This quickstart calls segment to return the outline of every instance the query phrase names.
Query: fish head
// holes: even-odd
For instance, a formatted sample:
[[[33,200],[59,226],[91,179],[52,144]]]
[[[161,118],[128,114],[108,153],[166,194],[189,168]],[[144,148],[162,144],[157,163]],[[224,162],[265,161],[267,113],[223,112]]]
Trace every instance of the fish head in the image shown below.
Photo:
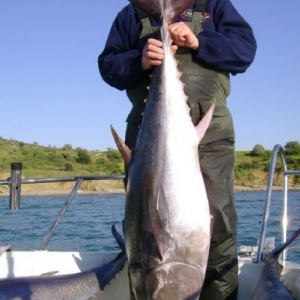
[[[160,1],[158,0],[129,0],[133,5],[149,15],[157,19],[160,19],[161,17],[161,12]]]
[[[173,263],[164,264],[150,270],[140,272],[136,270],[130,269],[130,277],[136,299],[198,299],[200,295],[202,284],[200,287],[199,282],[203,282],[204,278],[199,278],[199,271],[194,267],[187,264],[172,262]]]
[[[264,264],[264,267],[269,269],[276,270],[278,267],[278,258],[275,256],[273,251],[265,253],[262,260]]]

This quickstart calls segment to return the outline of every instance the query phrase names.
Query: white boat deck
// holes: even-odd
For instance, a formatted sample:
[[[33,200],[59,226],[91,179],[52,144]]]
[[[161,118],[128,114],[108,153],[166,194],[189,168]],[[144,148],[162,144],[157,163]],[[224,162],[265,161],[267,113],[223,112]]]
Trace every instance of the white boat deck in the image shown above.
[[[0,258],[0,278],[9,278],[23,276],[29,276],[40,275],[51,272],[56,272],[61,275],[66,274],[75,273],[91,269],[102,265],[115,257],[117,253],[83,252],[62,252],[40,251],[13,251],[4,253]],[[239,258],[239,295],[238,300],[250,300],[253,292],[258,282],[263,263],[253,263],[251,258]],[[96,299],[103,300],[129,300],[129,296],[127,270],[127,266],[122,270]],[[297,300],[300,300],[300,265],[286,262],[282,274],[282,280],[287,288]]]

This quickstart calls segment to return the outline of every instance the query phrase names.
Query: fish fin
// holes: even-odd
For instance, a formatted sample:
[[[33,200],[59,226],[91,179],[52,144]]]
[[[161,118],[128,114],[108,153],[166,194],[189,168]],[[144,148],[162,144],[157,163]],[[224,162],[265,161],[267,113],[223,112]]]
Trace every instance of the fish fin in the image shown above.
[[[155,201],[149,201],[149,203],[156,204],[148,208],[151,216],[151,224],[153,236],[153,244],[155,244],[156,248],[152,255],[155,256],[155,252],[157,252],[156,255],[158,255],[160,259],[162,259],[164,254],[164,250],[163,243],[164,245],[163,231],[164,233],[163,227],[161,223],[161,219],[160,217],[158,208],[160,199],[160,193],[158,193],[155,198],[156,198]]]
[[[215,107],[215,103],[214,101],[208,111],[203,118],[199,123],[200,124],[197,124],[195,128],[196,128],[198,139],[198,144],[199,144],[203,137],[206,131],[210,124],[211,120],[213,116],[213,114]]]
[[[131,158],[131,151],[128,147],[118,135],[114,129],[112,125],[111,126],[111,131],[114,139],[119,151],[121,154],[124,160],[126,166],[128,166],[130,164]]]
[[[300,235],[300,228],[298,228],[298,230],[293,233],[292,236],[289,237],[286,241],[286,242],[276,247],[272,252],[274,257],[279,257],[280,253],[289,245]]]
[[[165,200],[167,198],[164,194],[164,190],[162,187],[158,193],[157,193],[155,201],[149,201],[149,203],[156,203],[150,208],[151,220],[151,224],[153,235],[155,241],[156,247],[157,252],[160,258],[163,259],[165,252],[170,248],[173,243],[173,240],[169,233],[170,231],[168,222],[169,218],[168,213],[168,207]]]
[[[164,242],[158,242],[159,240],[157,239],[157,235],[154,234],[156,239],[157,250],[161,260],[163,259],[165,251],[164,246],[165,246]]]
[[[214,223],[214,218],[211,214],[210,218],[211,216],[210,223],[210,236],[212,236],[212,234]]]
[[[162,233],[158,232],[158,235],[156,235],[157,231],[155,232],[156,231],[143,230],[142,232],[142,236],[143,252],[149,256],[162,260],[164,252],[163,245],[163,244],[161,240]]]
[[[113,235],[122,251],[125,251],[125,241],[121,234],[118,232],[115,226],[116,225],[112,225],[111,230]]]

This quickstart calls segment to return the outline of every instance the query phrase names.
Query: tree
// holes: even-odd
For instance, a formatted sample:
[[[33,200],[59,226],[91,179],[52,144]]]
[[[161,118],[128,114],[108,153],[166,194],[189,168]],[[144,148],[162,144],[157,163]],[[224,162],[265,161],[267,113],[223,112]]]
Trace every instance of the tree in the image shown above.
[[[253,165],[252,163],[252,159],[249,157],[244,157],[243,161],[241,162],[239,166],[243,169],[251,169]]]
[[[62,148],[62,150],[72,150],[73,148],[71,144],[65,144]]]
[[[66,162],[65,165],[65,171],[73,171],[74,169],[74,167],[72,163],[70,162]]]
[[[250,153],[251,156],[262,156],[264,154],[265,150],[263,146],[259,144],[256,144]]]
[[[299,142],[295,141],[289,141],[291,142],[287,142],[284,148],[285,150],[286,155],[296,155],[300,153],[300,146]]]
[[[108,148],[107,152],[106,153],[107,158],[112,162],[119,163],[117,162],[122,162],[122,157],[119,151],[114,149]]]
[[[78,163],[85,164],[90,164],[91,162],[91,157],[87,150],[79,148],[77,148],[77,156],[76,160]]]

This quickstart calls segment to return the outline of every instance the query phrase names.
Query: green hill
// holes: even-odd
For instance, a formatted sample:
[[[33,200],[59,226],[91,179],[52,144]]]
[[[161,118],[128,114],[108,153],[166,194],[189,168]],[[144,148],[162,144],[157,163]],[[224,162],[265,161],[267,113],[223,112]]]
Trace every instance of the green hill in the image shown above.
[[[5,180],[10,174],[10,164],[13,162],[19,162],[23,163],[22,178],[52,177],[65,177],[83,175],[92,175],[117,174],[124,173],[124,167],[122,158],[117,150],[108,148],[106,151],[90,151],[80,148],[73,149],[72,145],[67,144],[60,148],[50,146],[46,147],[36,143],[30,144],[14,140],[8,140],[0,137],[0,179]],[[253,149],[248,151],[236,151],[235,181],[235,185],[245,187],[262,187],[266,186],[271,155],[271,151],[266,149],[261,145],[255,145]],[[289,142],[285,145],[286,159],[289,169],[300,169],[300,146],[298,142]],[[281,163],[278,163],[277,173],[275,177],[275,185],[282,185]],[[300,186],[300,181],[299,176],[290,177],[289,185]],[[92,190],[97,191],[97,188],[91,183],[85,182],[86,190]],[[117,183],[111,184],[111,188],[117,187],[123,188],[121,179]]]

